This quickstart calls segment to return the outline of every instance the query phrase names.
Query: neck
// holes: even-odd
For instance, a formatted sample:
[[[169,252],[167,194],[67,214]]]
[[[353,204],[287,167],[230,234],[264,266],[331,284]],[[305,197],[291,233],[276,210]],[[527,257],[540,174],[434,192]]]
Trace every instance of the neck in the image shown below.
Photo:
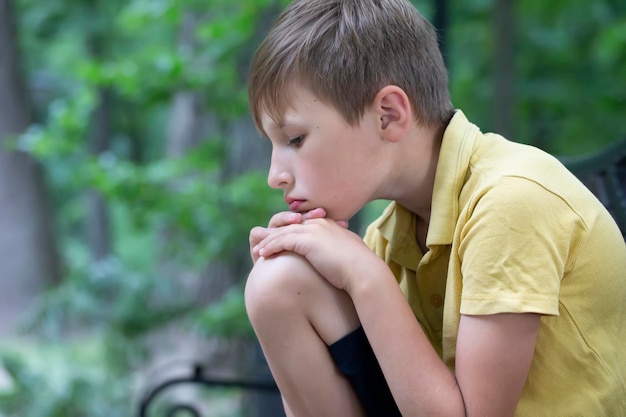
[[[443,135],[445,127],[428,129],[430,128],[417,127],[411,136],[410,134],[397,150],[394,165],[391,169],[391,181],[387,183],[391,192],[387,199],[394,200],[416,214],[424,223],[429,224],[436,169]]]

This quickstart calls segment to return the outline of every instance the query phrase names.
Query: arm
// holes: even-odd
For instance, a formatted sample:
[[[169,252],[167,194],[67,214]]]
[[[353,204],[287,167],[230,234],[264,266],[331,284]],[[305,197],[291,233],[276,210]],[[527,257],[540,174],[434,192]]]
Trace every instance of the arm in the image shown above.
[[[491,416],[513,416],[516,405],[520,398],[532,361],[539,327],[540,315],[531,313],[518,314],[507,313],[482,316],[461,316],[457,347],[456,370],[457,380],[463,393],[468,416],[480,415]]]
[[[421,330],[397,285],[373,286],[362,284],[350,292],[361,320],[399,407],[404,416],[513,416],[516,405],[519,400],[531,364],[539,323],[539,316],[532,314],[502,314],[486,316],[462,316],[461,320],[457,347],[456,376],[451,373],[438,356]]]

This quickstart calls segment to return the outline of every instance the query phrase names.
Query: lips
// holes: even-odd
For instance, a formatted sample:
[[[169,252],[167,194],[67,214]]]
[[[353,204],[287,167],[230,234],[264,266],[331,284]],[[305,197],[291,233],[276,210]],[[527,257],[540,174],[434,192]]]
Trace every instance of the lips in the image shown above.
[[[306,201],[307,200],[302,200],[290,198],[285,198],[285,201],[289,207],[290,210],[296,212],[302,211],[302,208]]]

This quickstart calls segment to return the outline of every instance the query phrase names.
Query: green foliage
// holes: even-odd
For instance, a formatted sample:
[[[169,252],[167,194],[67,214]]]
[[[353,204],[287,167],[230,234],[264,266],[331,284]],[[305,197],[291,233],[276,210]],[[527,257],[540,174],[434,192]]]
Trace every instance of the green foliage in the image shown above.
[[[107,329],[106,334],[118,336],[128,340],[133,340],[168,322],[193,310],[189,297],[174,281],[159,276],[134,273],[125,269],[123,264],[117,259],[112,258],[97,262],[81,262],[77,259],[63,285],[54,288],[43,295],[40,306],[28,323],[29,329],[37,329],[50,340],[57,340],[64,335],[64,329]]]
[[[1,365],[5,372],[6,385],[0,390],[0,409],[5,417],[39,417],[43,416],[56,417],[85,416],[95,417],[130,416],[132,408],[128,393],[132,389],[131,381],[128,377],[107,367],[107,363],[102,361],[104,354],[102,350],[106,345],[94,340],[88,345],[83,342],[80,346],[64,344],[64,347],[30,343],[4,349]],[[123,371],[128,372],[128,368]]]
[[[276,1],[114,0],[84,2],[75,0],[19,1],[21,43],[33,96],[36,121],[13,145],[42,162],[48,176],[66,272],[63,283],[46,292],[24,328],[32,337],[23,342],[27,347],[0,352],[4,368],[12,381],[11,389],[0,392],[0,415],[25,417],[128,416],[134,396],[133,373],[149,361],[148,337],[173,322],[201,334],[233,337],[251,335],[240,288],[226,293],[224,299],[206,307],[199,304],[194,286],[174,279],[180,271],[199,272],[213,259],[225,260],[239,252],[251,226],[265,222],[281,201],[267,188],[264,175],[252,172],[230,178],[223,176],[229,141],[224,126],[246,115],[245,61],[252,54],[261,14],[276,7]],[[174,95],[180,92],[200,96],[200,111],[215,115],[215,129],[182,157],[170,158],[165,153],[168,115]],[[97,192],[110,208],[113,253],[108,259],[94,260],[82,235],[86,215],[85,194]],[[94,114],[103,105],[104,95],[109,97],[111,147],[104,152],[94,152],[88,141],[94,130]]]
[[[626,13],[623,1],[604,0],[591,3],[584,1],[556,1],[527,0],[515,3],[514,24],[516,28],[515,63],[515,129],[514,140],[533,144],[559,155],[591,153],[626,135],[624,114],[626,99],[626,79],[621,75],[626,69],[625,31]],[[492,65],[495,39],[493,25],[488,24],[493,18],[493,2],[475,1],[458,3],[453,9],[451,45],[451,86],[455,105],[461,108],[485,130],[491,130],[494,89]]]
[[[253,332],[245,311],[243,288],[235,287],[225,294],[221,302],[212,305],[194,314],[191,318],[191,322],[198,327],[199,333],[209,336],[230,337],[253,336]]]

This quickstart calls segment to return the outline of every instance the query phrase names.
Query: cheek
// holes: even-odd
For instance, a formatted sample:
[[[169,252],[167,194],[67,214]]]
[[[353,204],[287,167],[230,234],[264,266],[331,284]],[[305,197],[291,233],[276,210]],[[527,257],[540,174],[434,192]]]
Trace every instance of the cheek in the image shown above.
[[[354,158],[354,149],[347,147],[336,146],[331,149],[326,148],[321,152],[317,152],[319,149],[306,154],[301,154],[302,158],[298,168],[298,174],[301,181],[306,183],[307,188],[308,188],[317,195],[326,199],[336,201],[352,198],[362,181],[359,175],[359,170],[363,169],[361,161]]]
[[[325,207],[334,206],[341,200],[343,195],[349,190],[347,181],[340,168],[333,165],[316,164],[316,165],[301,166],[299,172],[299,179],[301,189],[320,205]]]
[[[325,187],[328,192],[339,192],[343,188],[350,185],[350,175],[349,165],[345,162],[347,161],[338,160],[334,161],[326,161],[311,168],[310,173],[310,177],[317,187]]]

